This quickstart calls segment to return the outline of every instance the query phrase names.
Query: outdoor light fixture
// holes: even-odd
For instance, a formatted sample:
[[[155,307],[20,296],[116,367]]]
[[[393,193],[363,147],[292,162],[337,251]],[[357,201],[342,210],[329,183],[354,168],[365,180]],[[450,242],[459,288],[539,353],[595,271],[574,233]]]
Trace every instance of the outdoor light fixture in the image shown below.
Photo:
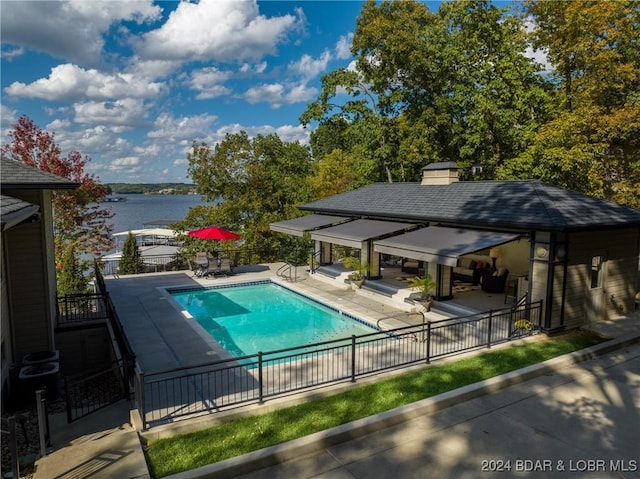
[[[536,248],[535,252],[537,257],[542,258],[546,258],[548,254],[548,247],[544,245],[538,245]]]

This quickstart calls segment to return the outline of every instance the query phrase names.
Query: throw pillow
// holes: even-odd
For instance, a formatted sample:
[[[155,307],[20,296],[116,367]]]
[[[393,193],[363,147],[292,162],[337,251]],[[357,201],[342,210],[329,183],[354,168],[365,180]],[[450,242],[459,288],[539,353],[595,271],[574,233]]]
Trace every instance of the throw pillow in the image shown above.
[[[476,264],[476,269],[483,269],[484,267],[484,262],[482,261],[478,261]]]
[[[477,265],[477,262],[475,260],[471,260],[469,264],[469,269],[476,269]]]

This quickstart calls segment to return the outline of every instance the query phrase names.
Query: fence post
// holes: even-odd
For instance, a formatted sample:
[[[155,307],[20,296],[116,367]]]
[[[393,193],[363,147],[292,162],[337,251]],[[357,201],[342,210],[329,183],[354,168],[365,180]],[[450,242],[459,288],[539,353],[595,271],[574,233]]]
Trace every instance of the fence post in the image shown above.
[[[138,378],[138,383],[137,388],[139,392],[138,396],[139,400],[138,408],[141,418],[143,431],[147,429],[146,412],[146,405],[145,382],[145,373],[137,368],[136,369],[136,375]]]
[[[428,364],[430,363],[431,355],[431,320],[427,321],[427,325],[426,346],[426,363]]]
[[[69,316],[68,307],[68,301],[67,296],[65,293],[64,300],[64,305],[65,313],[64,322],[68,321]]]
[[[67,423],[71,423],[73,420],[72,415],[72,411],[73,399],[70,393],[71,393],[69,383],[69,376],[65,376],[64,379],[65,396],[66,400]]]
[[[491,346],[492,323],[493,319],[493,310],[489,310],[488,325],[488,329],[487,344],[487,348],[490,348]]]
[[[40,454],[43,458],[47,455],[46,446],[46,422],[44,402],[47,400],[43,396],[46,392],[46,390],[40,389],[36,391],[36,401],[38,421],[39,438],[40,448]]]
[[[258,363],[259,371],[258,371],[259,403],[263,403],[263,352],[261,351],[259,352],[258,353]]]
[[[356,335],[352,335],[351,340],[351,382],[355,382],[356,380]]]
[[[10,446],[11,459],[12,477],[16,478],[20,478],[19,469],[19,461],[17,445],[17,431],[15,418],[16,417],[12,416],[8,418],[9,447]]]

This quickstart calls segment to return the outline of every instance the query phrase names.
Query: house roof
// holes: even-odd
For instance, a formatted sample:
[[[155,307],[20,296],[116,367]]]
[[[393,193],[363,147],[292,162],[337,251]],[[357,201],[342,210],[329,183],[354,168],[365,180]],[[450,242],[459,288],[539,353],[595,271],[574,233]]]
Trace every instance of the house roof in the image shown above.
[[[446,224],[496,228],[519,231],[541,230],[550,231],[569,231],[640,226],[640,210],[628,207],[544,183],[538,180],[516,181],[463,181],[445,185],[422,185],[418,183],[377,183],[303,205],[300,209],[318,213],[417,222],[434,222]]]
[[[0,162],[0,187],[10,189],[73,189],[79,186],[80,184],[58,176],[7,158],[2,158]]]
[[[39,207],[23,200],[5,195],[0,195],[0,230],[4,231],[21,222],[31,217],[39,211]]]

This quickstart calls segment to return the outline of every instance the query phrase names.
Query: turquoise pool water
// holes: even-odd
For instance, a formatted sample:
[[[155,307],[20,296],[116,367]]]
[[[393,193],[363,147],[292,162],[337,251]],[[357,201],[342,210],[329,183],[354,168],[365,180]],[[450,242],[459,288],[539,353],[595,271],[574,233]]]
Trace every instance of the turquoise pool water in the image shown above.
[[[173,298],[232,356],[240,356],[282,349],[372,333],[377,330],[347,316],[276,284],[269,282],[211,289],[170,292]]]

